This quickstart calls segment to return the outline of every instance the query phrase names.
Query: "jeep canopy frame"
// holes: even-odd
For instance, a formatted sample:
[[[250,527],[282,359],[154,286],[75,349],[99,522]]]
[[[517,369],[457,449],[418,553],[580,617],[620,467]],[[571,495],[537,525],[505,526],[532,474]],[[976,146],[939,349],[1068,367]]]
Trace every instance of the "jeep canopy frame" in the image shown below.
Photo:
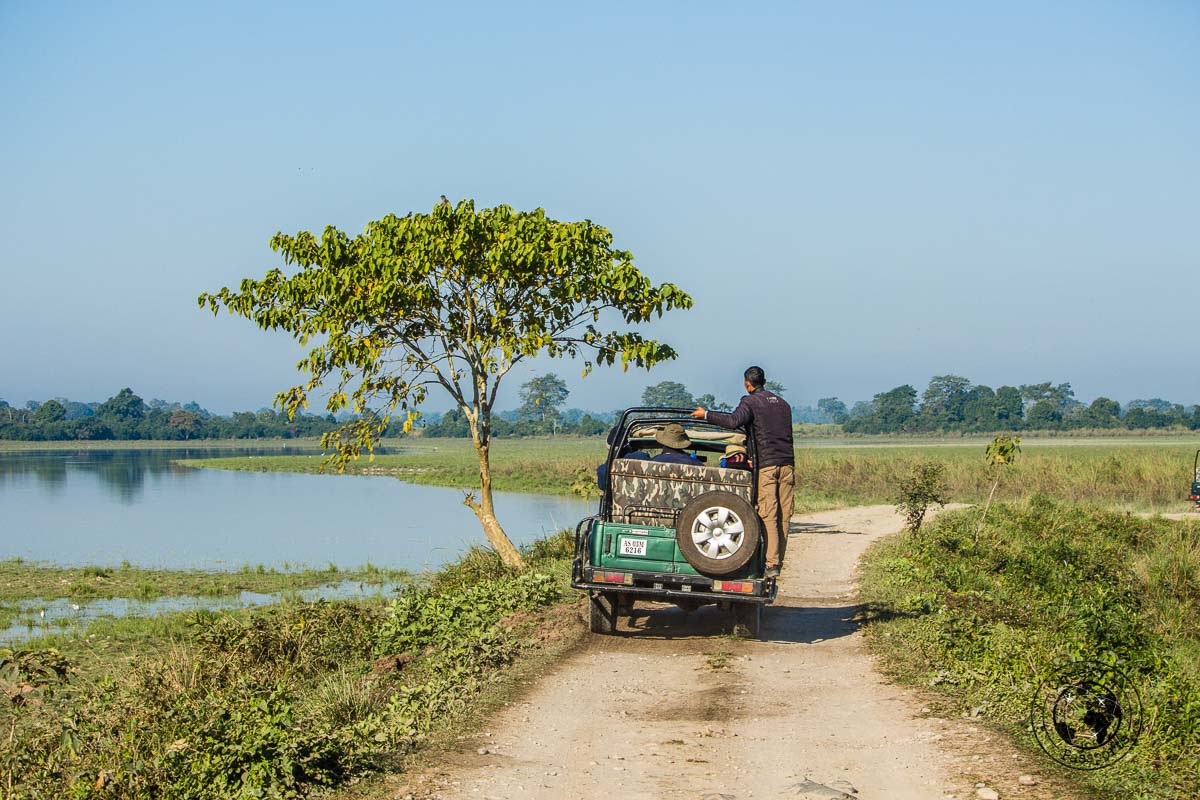
[[[730,430],[712,423],[690,417],[692,409],[661,407],[635,407],[624,410],[614,429],[615,433],[611,438],[605,464],[605,485],[601,487],[603,493],[598,516],[605,521],[611,521],[613,462],[634,442],[649,444],[655,441],[650,437],[633,437],[642,428],[660,427],[667,424],[676,423],[696,431],[729,434]],[[706,440],[698,437],[692,440],[692,449],[716,453],[723,453],[727,445],[735,443],[731,440],[712,439]],[[741,433],[745,438],[744,442],[751,464],[757,464],[757,454],[754,438],[747,429],[737,429],[734,433]],[[751,498],[757,497],[758,481],[758,469],[751,469]]]

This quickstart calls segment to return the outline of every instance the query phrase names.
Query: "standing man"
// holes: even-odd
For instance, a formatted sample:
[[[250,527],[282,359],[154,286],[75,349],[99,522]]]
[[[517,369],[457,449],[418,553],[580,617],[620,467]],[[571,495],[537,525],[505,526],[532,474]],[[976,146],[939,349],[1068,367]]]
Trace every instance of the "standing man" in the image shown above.
[[[744,383],[748,395],[743,397],[734,411],[730,414],[706,410],[698,406],[690,415],[729,429],[747,427],[754,439],[757,451],[755,467],[758,477],[757,512],[764,524],[766,540],[766,575],[773,578],[779,576],[787,544],[788,529],[794,506],[794,452],[791,409],[784,399],[764,388],[766,381],[764,371],[756,365],[745,370]]]

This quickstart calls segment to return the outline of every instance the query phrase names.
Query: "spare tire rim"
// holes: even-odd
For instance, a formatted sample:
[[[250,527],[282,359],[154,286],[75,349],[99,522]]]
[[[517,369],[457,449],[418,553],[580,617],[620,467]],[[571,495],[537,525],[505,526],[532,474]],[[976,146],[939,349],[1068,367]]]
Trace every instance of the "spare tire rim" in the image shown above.
[[[737,513],[724,506],[716,506],[706,509],[698,514],[692,524],[690,533],[693,542],[699,552],[706,557],[715,560],[724,560],[734,555],[745,543],[745,526]]]

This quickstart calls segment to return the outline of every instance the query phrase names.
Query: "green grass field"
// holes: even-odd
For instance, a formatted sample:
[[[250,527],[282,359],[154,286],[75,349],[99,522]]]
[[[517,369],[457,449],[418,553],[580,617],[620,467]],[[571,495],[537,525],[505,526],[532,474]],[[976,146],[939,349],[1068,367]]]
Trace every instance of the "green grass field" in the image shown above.
[[[1200,437],[1049,437],[1024,440],[1022,456],[1004,475],[999,496],[1007,499],[1043,494],[1069,501],[1138,511],[1181,512],[1190,509],[1186,501],[1194,453],[1200,446]],[[875,439],[803,441],[797,449],[797,511],[819,510],[838,506],[892,502],[897,481],[924,460],[944,463],[951,497],[956,502],[980,502],[992,484],[982,457],[986,439],[906,440],[880,437]],[[605,445],[599,438],[497,440],[491,452],[496,490],[568,495],[578,475],[589,475],[605,454]],[[419,452],[376,456],[373,460],[362,459],[346,468],[348,473],[371,472],[394,475],[409,482],[465,488],[477,485],[477,460],[468,440],[425,439],[407,445]],[[198,467],[260,471],[320,472],[322,457],[315,455],[217,458],[180,462]]]

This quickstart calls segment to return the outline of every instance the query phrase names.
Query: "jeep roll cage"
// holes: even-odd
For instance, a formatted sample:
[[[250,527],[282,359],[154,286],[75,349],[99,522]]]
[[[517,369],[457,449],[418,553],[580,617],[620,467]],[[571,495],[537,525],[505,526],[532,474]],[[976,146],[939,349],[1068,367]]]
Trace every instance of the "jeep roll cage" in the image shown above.
[[[749,430],[744,428],[733,430],[690,416],[692,409],[661,407],[636,407],[627,409],[621,414],[610,440],[606,461],[605,480],[599,513],[600,519],[609,520],[612,508],[612,485],[613,463],[633,442],[652,443],[654,439],[646,437],[633,438],[632,434],[641,426],[650,427],[676,423],[690,429],[741,433],[745,435],[744,442],[751,464],[757,464],[757,454],[753,436]],[[693,440],[691,449],[722,454],[729,442]],[[757,469],[751,469],[751,498],[757,497]]]

